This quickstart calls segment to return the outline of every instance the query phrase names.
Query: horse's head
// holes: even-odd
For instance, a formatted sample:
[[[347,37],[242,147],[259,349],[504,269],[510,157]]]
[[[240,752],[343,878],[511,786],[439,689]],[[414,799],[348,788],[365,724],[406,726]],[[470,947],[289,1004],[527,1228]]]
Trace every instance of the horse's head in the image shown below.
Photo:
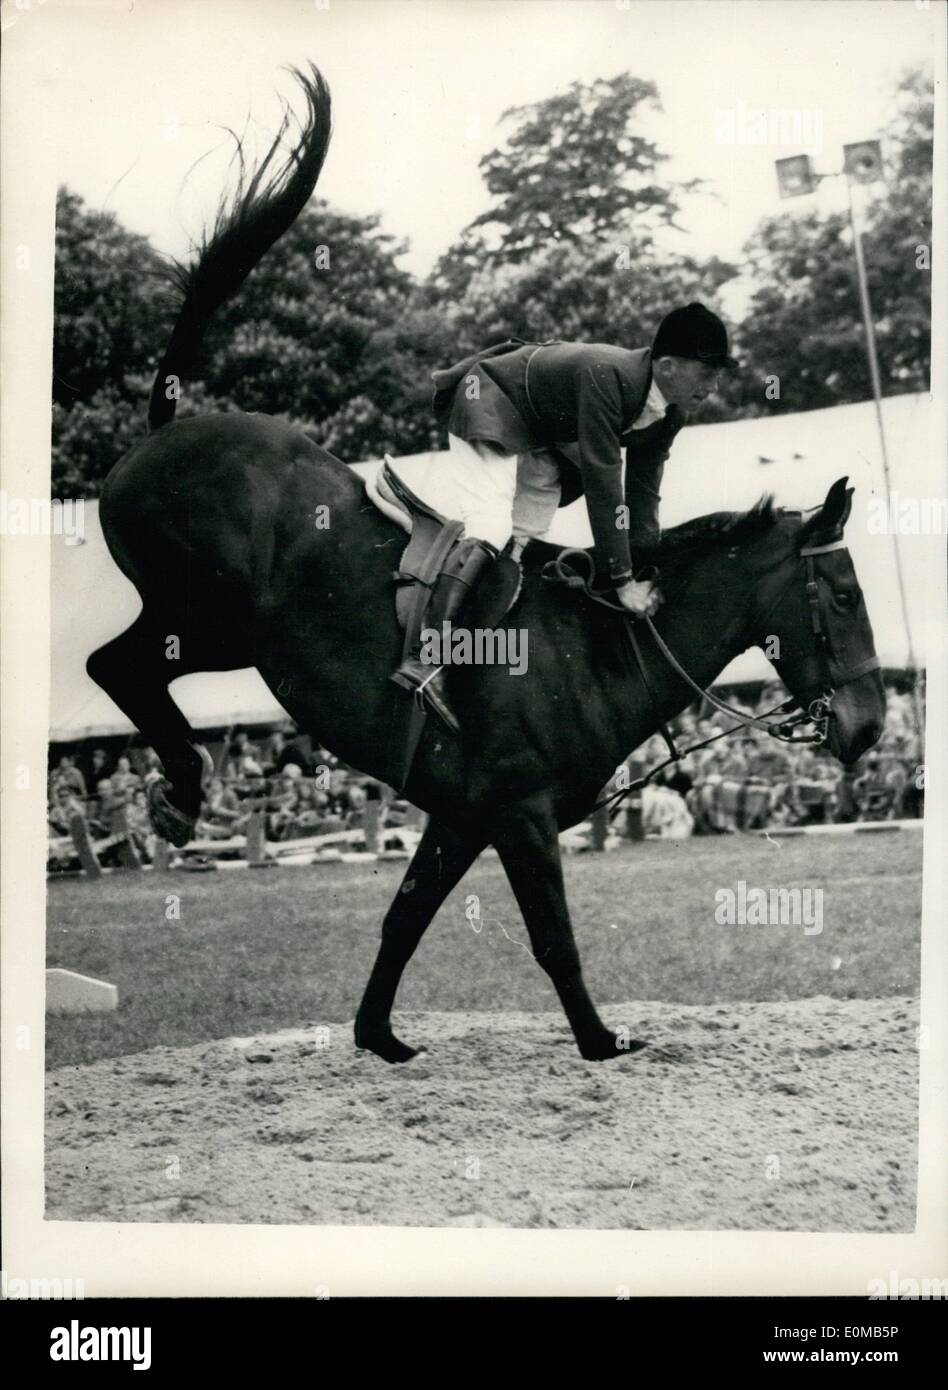
[[[845,764],[851,763],[876,742],[882,733],[885,715],[885,695],[864,598],[842,533],[850,513],[853,490],[844,476],[832,485],[821,507],[805,514],[789,533],[791,551],[761,579],[755,610],[759,641],[798,704],[816,718],[828,716],[826,743],[831,752]]]

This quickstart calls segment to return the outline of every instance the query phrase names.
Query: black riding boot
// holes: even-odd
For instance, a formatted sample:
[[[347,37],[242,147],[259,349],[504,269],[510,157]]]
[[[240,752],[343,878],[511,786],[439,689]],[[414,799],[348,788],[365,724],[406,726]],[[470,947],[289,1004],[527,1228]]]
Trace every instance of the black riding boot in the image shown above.
[[[471,537],[462,540],[447,560],[445,568],[438,577],[424,620],[424,629],[435,629],[441,638],[443,623],[451,623],[458,617],[486,567],[497,559],[498,552],[490,543]],[[419,650],[406,659],[391,678],[396,684],[412,692],[440,717],[447,727],[457,733],[459,724],[447,701],[444,689],[444,668],[423,662]]]

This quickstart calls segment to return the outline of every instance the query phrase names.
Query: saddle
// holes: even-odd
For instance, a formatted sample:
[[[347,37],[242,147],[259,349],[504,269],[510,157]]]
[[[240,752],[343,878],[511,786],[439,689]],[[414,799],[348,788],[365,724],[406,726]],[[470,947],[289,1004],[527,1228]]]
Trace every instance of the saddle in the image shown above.
[[[387,455],[377,474],[366,480],[367,495],[379,510],[409,533],[409,539],[394,573],[396,619],[403,633],[402,660],[417,652],[432,592],[451,555],[464,535],[464,522],[451,520],[419,498],[397,473]],[[399,793],[404,791],[427,718],[427,709],[421,702],[396,696],[387,752],[388,781]],[[520,595],[520,568],[508,555],[501,555],[494,567],[496,571],[472,599],[471,623],[481,626],[495,626]]]
[[[419,637],[426,609],[436,582],[450,554],[463,535],[463,522],[450,520],[420,499],[397,475],[387,455],[379,473],[365,483],[369,497],[382,512],[408,532],[410,537],[393,577],[396,585],[395,600],[396,618],[405,636],[404,655],[408,654]]]

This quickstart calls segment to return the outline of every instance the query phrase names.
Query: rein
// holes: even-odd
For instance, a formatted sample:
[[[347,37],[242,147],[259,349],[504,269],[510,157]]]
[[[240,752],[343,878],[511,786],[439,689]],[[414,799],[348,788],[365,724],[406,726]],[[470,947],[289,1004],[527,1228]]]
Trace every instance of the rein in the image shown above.
[[[827,544],[802,548],[798,556],[806,564],[806,590],[812,631],[817,640],[831,680],[821,694],[809,702],[805,711],[794,696],[760,715],[752,716],[732,707],[695,681],[659,634],[650,616],[643,620],[661,656],[681,680],[712,707],[736,721],[733,727],[680,750],[666,722],[659,720],[657,725],[671,755],[625,788],[597,800],[592,811],[619,801],[648,783],[660,770],[741,729],[755,728],[784,743],[823,745],[826,739],[835,690],[880,666],[876,655],[841,671],[834,672],[834,658],[820,613],[819,588],[813,556],[845,548],[845,541],[841,539]],[[624,607],[593,588],[595,568],[592,556],[585,550],[569,547],[542,568],[543,579],[583,590],[588,599],[623,615],[623,628],[652,707],[657,707],[634,628],[635,620]],[[658,578],[654,565],[636,575],[637,580]],[[800,724],[813,724],[813,734],[793,733]],[[778,607],[791,587],[792,578],[781,592],[774,606]],[[772,723],[770,717],[778,714],[791,716]]]

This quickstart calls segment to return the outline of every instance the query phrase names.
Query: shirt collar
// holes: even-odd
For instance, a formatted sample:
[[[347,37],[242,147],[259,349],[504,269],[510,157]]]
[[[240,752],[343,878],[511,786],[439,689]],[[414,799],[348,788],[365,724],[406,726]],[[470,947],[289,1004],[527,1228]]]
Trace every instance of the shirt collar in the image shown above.
[[[646,403],[647,408],[653,410],[663,416],[668,408],[668,403],[664,397],[653,377],[651,381]]]
[[[645,401],[638,416],[631,425],[626,432],[638,431],[656,423],[663,418],[668,408],[668,404],[654,379],[652,377]]]

